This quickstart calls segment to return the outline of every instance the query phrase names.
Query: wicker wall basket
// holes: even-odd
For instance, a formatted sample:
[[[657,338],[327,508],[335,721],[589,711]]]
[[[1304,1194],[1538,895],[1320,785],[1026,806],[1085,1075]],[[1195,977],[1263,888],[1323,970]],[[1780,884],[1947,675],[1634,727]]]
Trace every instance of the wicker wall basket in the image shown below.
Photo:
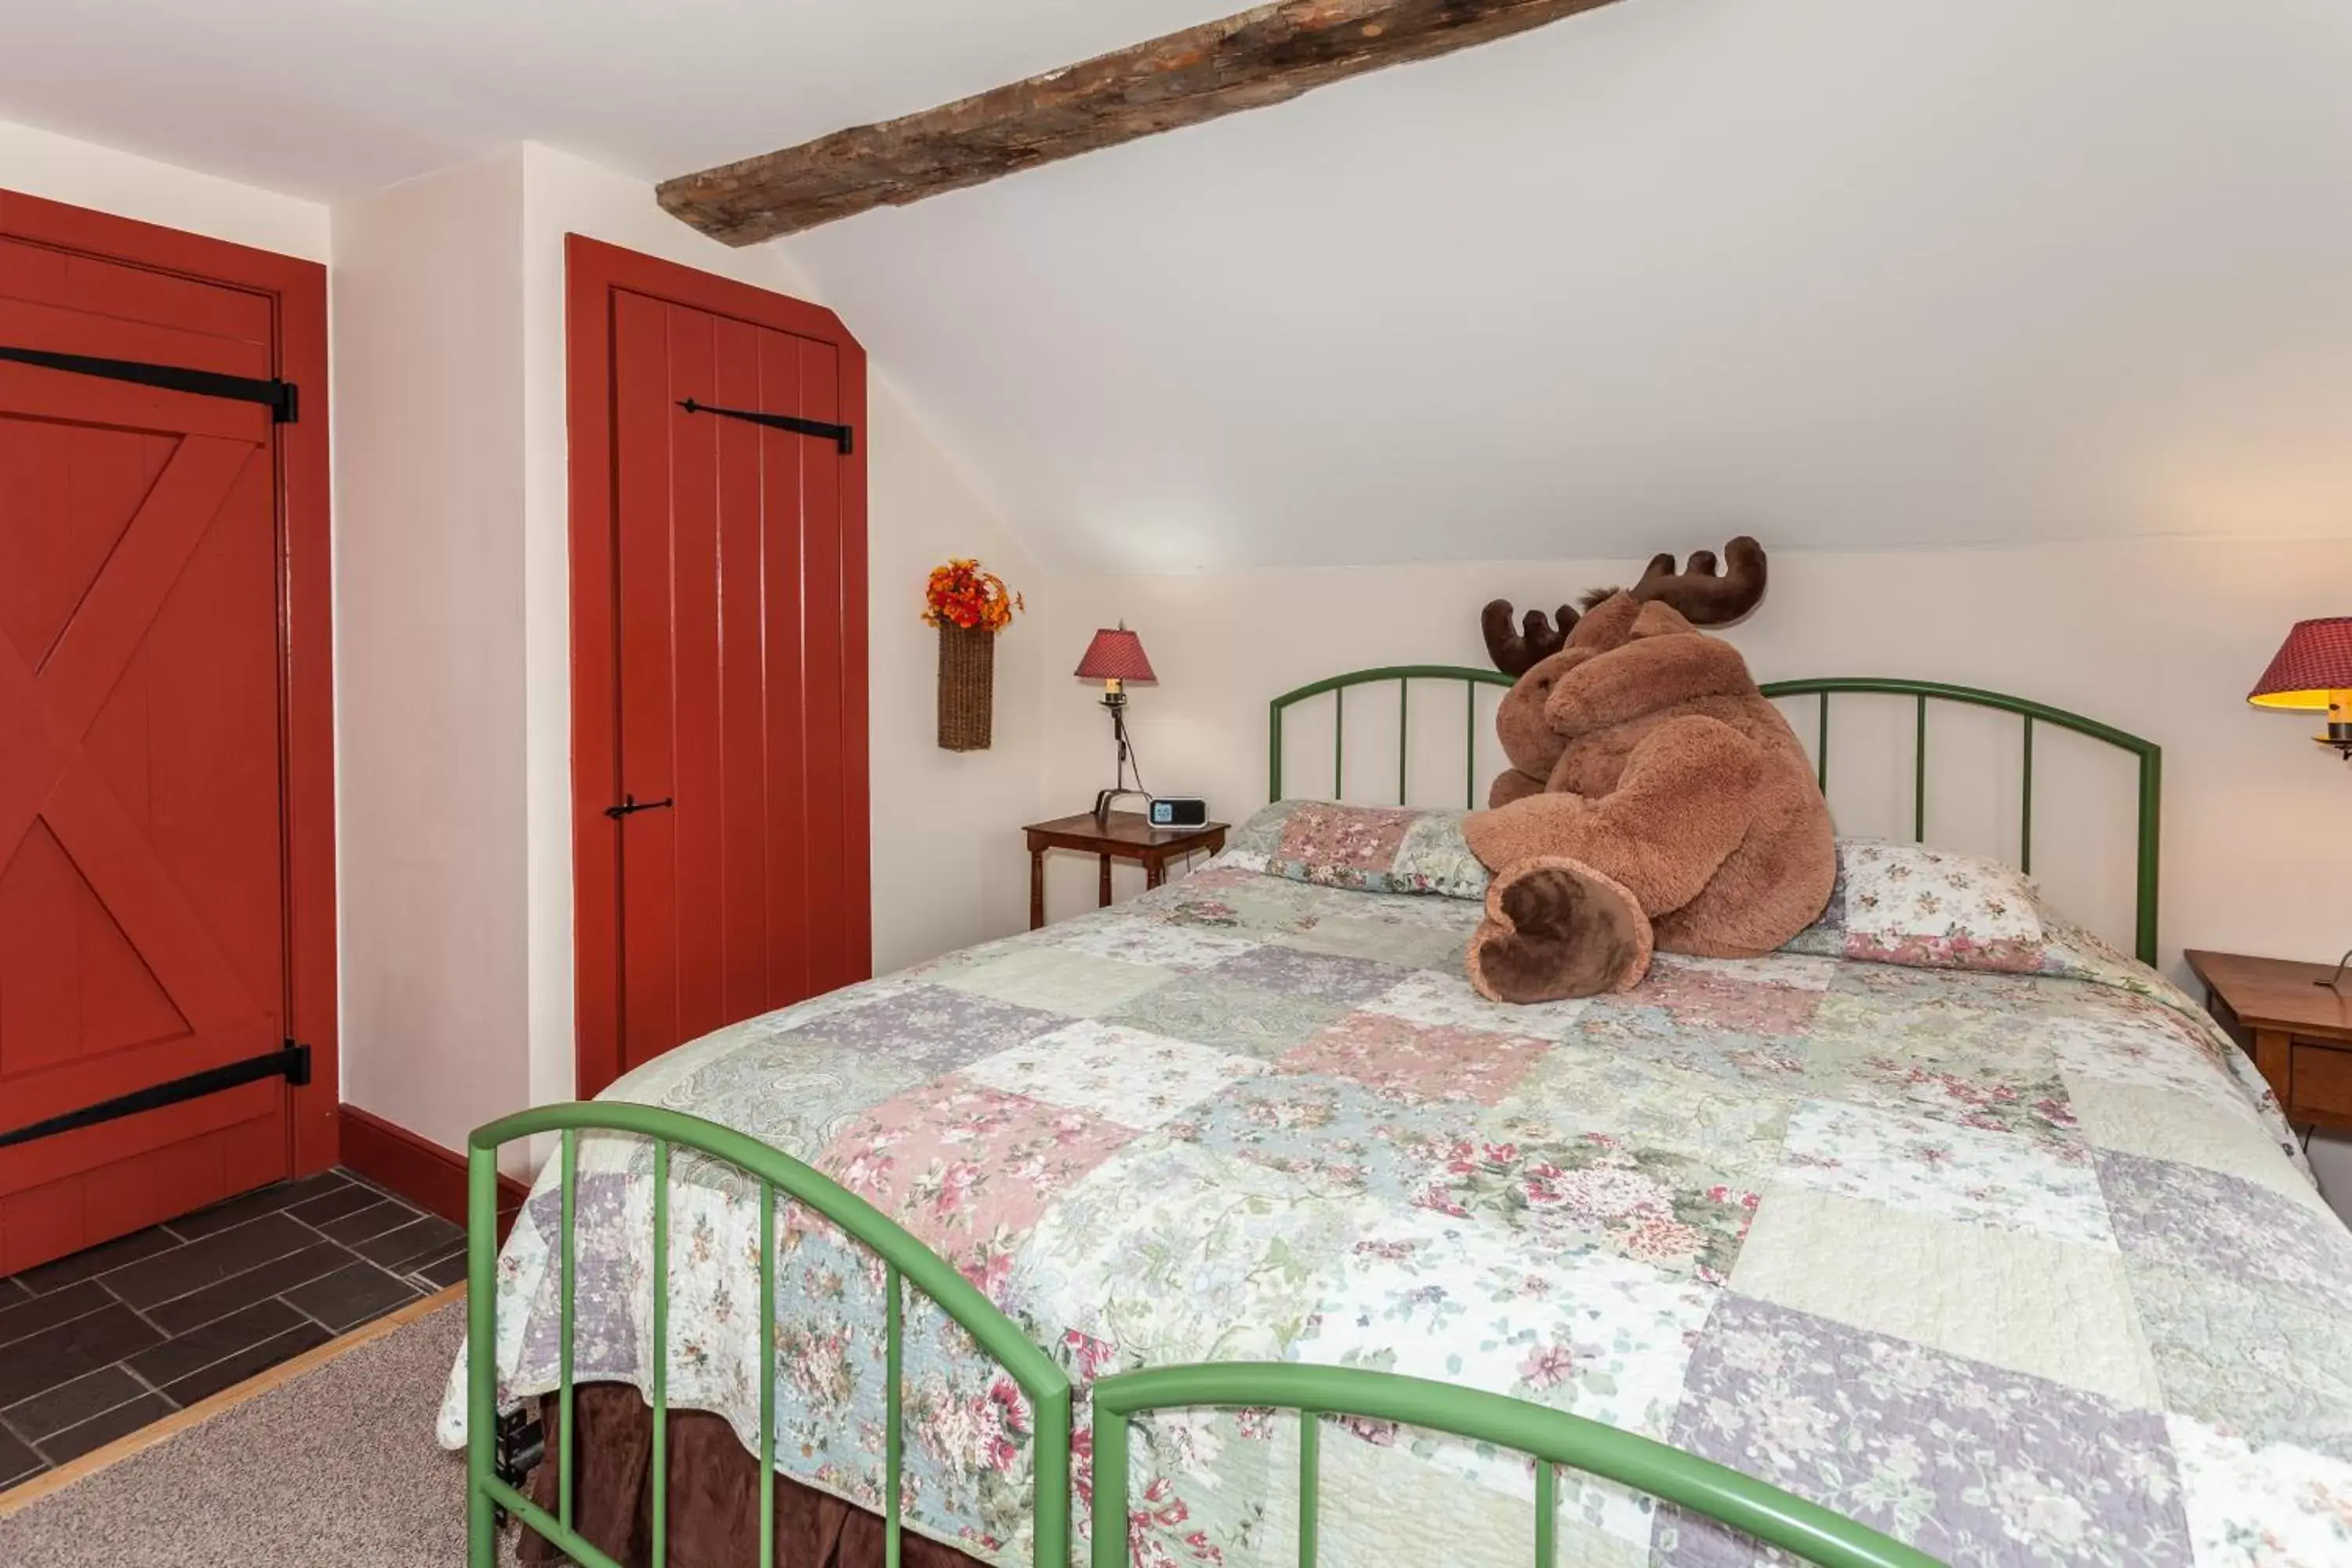
[[[989,749],[992,744],[993,652],[995,634],[979,627],[961,627],[951,625],[940,625],[938,683],[938,744],[954,752]]]

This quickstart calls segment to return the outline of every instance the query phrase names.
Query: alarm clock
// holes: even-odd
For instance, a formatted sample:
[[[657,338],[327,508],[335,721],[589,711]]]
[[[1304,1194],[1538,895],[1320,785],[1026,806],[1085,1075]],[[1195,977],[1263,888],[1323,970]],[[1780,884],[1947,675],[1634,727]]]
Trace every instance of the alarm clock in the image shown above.
[[[1209,819],[1205,800],[1200,797],[1179,796],[1155,797],[1149,801],[1148,821],[1152,827],[1193,826],[1204,825]]]

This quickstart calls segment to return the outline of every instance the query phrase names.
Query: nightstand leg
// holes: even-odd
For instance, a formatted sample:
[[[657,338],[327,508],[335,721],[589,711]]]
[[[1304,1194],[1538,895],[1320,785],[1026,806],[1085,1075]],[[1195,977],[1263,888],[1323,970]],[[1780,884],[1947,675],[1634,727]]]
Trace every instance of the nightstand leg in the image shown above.
[[[1147,889],[1153,889],[1160,887],[1164,880],[1164,858],[1155,856],[1146,861]]]
[[[2255,1065],[2277,1097],[2283,1110],[2293,1105],[2290,1036],[2281,1030],[2257,1029],[2253,1031]]]
[[[1107,854],[1099,855],[1099,907],[1108,908],[1112,901],[1112,858]]]
[[[1040,929],[1045,923],[1045,899],[1044,850],[1034,847],[1031,851],[1030,905],[1029,919],[1031,931]]]

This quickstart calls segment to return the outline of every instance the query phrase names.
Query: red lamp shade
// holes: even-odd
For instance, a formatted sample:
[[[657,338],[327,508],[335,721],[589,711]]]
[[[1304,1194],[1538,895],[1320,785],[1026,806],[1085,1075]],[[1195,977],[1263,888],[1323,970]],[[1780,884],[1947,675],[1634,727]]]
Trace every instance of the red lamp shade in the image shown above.
[[[1126,681],[1157,681],[1138,634],[1122,626],[1115,629],[1097,629],[1075,674],[1079,679]]]
[[[2249,703],[2268,708],[2306,710],[2329,710],[2333,695],[2339,705],[2345,694],[2352,692],[2352,616],[2301,621],[2295,625],[2248,697]]]

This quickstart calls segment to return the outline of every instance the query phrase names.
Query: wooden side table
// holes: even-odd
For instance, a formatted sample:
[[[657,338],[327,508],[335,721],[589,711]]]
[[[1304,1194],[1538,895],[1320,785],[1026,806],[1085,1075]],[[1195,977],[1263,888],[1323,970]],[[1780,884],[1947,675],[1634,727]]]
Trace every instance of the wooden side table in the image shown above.
[[[1148,888],[1162,886],[1168,858],[1204,850],[1213,854],[1223,847],[1228,826],[1219,822],[1182,827],[1153,827],[1142,814],[1112,811],[1102,824],[1089,812],[1024,826],[1031,860],[1030,929],[1045,925],[1045,853],[1051,848],[1064,848],[1096,854],[1099,859],[1099,905],[1107,908],[1111,902],[1111,868],[1114,858],[1138,861],[1145,867]]]
[[[2292,1122],[2352,1129],[2352,997],[2315,983],[2330,975],[2334,966],[2191,950],[2183,956],[2206,988],[2207,1009],[2252,1057]],[[2352,993],[2352,973],[2344,983]]]

